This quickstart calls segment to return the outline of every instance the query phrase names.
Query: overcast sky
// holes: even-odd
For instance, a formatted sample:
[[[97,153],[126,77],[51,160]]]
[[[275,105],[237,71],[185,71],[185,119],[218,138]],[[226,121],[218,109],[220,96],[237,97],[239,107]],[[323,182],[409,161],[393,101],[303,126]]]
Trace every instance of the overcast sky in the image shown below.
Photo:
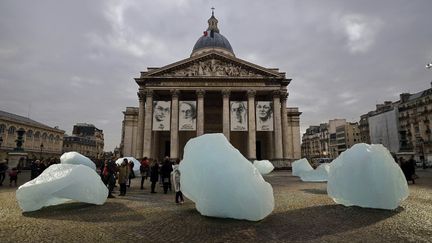
[[[123,0],[73,0],[68,1],[56,0],[0,0],[0,110],[22,115],[51,126],[58,126],[69,134],[76,122],[88,122],[105,131],[105,151],[111,150],[120,143],[122,114],[126,106],[138,106],[136,77],[148,67],[160,67],[189,57],[193,46],[207,26],[207,21],[211,14],[210,8],[214,6],[221,33],[229,40],[237,57],[265,67],[278,68],[293,79],[289,87],[289,106],[299,107],[302,112],[301,119],[302,132],[310,125],[315,125],[336,118],[345,118],[350,121],[358,121],[360,115],[374,109],[376,104],[387,100],[396,101],[402,92],[416,92],[429,88],[432,77],[432,70],[426,70],[425,65],[432,60],[432,0],[328,0],[324,1],[314,0],[239,1],[227,0],[216,1],[180,0]]]

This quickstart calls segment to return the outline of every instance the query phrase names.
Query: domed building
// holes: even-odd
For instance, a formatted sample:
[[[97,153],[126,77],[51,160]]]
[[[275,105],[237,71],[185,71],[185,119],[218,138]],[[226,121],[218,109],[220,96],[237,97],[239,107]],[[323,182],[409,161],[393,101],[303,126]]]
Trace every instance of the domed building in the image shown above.
[[[228,39],[220,33],[213,11],[208,23],[208,27],[194,45],[190,57],[159,68],[149,68],[134,80],[139,86],[138,94],[139,108],[128,107],[124,113],[125,117],[123,123],[121,149],[123,156],[146,157],[160,160],[168,155],[171,159],[182,159],[184,146],[189,139],[208,133],[222,133],[248,160],[267,159],[273,162],[276,167],[289,167],[291,161],[300,158],[300,146],[299,109],[287,107],[288,86],[291,81],[283,72],[279,72],[277,68],[266,68],[237,58]]]

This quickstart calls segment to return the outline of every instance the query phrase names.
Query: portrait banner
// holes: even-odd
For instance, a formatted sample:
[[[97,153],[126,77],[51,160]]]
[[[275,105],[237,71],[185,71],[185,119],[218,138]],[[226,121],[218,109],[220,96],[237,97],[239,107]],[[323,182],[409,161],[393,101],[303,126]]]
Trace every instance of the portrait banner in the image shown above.
[[[258,101],[256,104],[256,130],[259,131],[273,131],[273,109],[272,102],[270,101]]]
[[[196,107],[197,107],[196,101],[179,101],[179,131],[195,131],[196,129],[196,121],[197,111]]]
[[[154,101],[153,104],[153,123],[152,130],[155,131],[170,131],[170,124],[171,102],[169,101]]]
[[[230,104],[230,130],[233,131],[247,131],[248,129],[248,117],[247,102],[245,101],[231,101]]]

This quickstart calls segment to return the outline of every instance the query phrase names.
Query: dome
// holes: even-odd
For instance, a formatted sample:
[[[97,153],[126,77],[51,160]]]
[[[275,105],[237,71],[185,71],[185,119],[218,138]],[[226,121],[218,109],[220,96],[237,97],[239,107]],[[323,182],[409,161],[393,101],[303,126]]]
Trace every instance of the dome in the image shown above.
[[[212,38],[211,34],[201,36],[196,43],[193,48],[192,54],[193,53],[203,48],[220,48],[225,49],[233,54],[233,50],[228,40],[222,35],[216,32],[214,32]]]
[[[191,56],[194,56],[200,54],[209,50],[217,50],[229,55],[235,56],[232,48],[229,42],[223,35],[219,33],[219,30],[217,26],[218,20],[214,16],[214,12],[212,12],[212,15],[208,21],[209,26],[202,36],[198,39],[193,48]]]

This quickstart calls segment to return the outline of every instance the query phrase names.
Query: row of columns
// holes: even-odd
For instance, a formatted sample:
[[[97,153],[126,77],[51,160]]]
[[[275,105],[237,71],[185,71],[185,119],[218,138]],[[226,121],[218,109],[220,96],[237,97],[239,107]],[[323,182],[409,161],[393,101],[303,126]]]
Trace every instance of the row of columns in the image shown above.
[[[273,91],[274,137],[274,159],[278,160],[289,159],[290,136],[290,130],[288,124],[287,111],[286,106],[288,94],[280,91]],[[137,152],[136,157],[151,157],[152,126],[153,100],[153,91],[140,89],[138,93],[139,101],[138,129]],[[247,90],[248,114],[248,136],[247,157],[252,160],[256,158],[256,135],[255,112],[255,102],[256,90]],[[179,102],[179,89],[171,90],[172,103],[170,137],[171,144],[170,147],[170,158],[179,158],[178,114]],[[196,91],[197,97],[197,125],[196,134],[199,136],[204,134],[204,102],[205,90],[201,89]],[[223,104],[222,120],[223,122],[223,133],[229,141],[230,139],[229,102],[230,91],[229,89],[222,90]]]

